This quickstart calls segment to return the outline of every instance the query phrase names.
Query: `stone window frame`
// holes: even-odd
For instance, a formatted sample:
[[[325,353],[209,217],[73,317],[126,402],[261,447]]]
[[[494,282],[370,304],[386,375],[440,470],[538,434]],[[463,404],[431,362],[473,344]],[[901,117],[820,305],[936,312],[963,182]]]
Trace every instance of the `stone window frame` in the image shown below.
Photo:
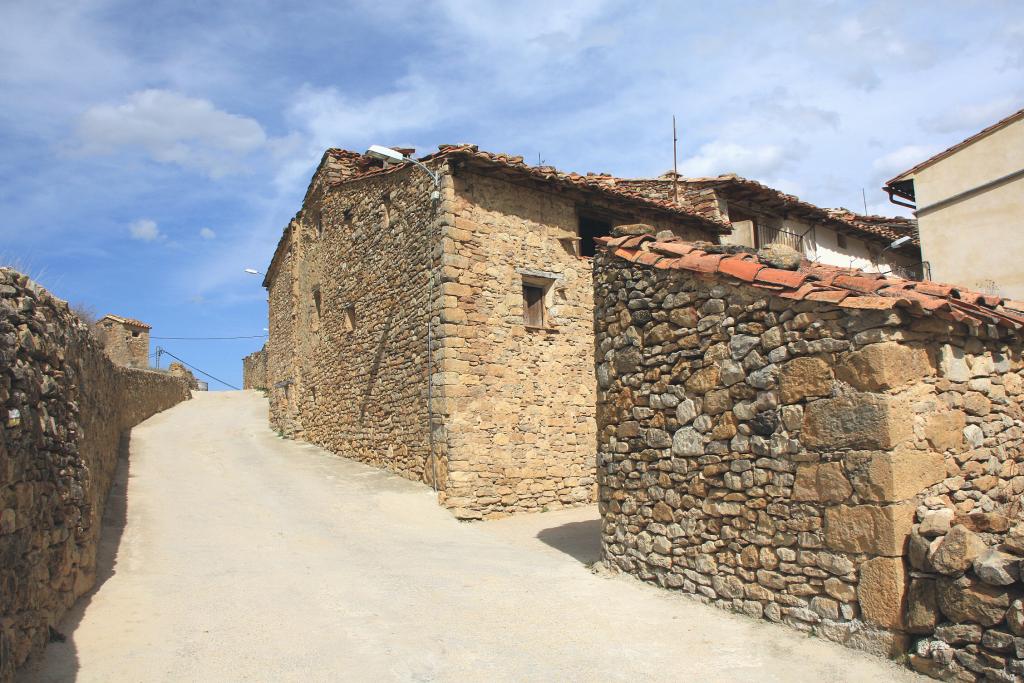
[[[564,279],[564,275],[560,273],[524,268],[517,268],[516,272],[520,275],[523,294],[523,325],[529,331],[556,332],[557,328],[553,325],[550,310],[553,304],[555,284]],[[526,295],[527,288],[539,289],[542,293],[541,304],[542,319],[539,325],[528,323],[528,317]]]

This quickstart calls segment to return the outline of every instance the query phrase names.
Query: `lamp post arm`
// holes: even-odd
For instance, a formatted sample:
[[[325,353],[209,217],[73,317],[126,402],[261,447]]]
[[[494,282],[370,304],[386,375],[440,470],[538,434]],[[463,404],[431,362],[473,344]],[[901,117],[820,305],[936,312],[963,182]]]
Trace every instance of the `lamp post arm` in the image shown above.
[[[440,188],[440,176],[420,161],[410,156],[405,156],[406,160],[421,168],[430,176],[434,183],[436,188]]]

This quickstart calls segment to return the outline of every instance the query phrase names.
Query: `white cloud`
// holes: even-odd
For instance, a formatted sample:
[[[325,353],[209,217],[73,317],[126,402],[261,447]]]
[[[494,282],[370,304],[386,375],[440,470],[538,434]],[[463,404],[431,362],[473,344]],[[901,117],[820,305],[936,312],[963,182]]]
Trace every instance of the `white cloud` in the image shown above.
[[[253,119],[219,110],[208,100],[188,97],[176,92],[151,89],[133,93],[121,104],[101,104],[89,108],[79,120],[78,133],[81,144],[80,151],[87,154],[106,154],[125,147],[141,148],[157,161],[198,169],[214,177],[241,170],[244,156],[264,146],[267,140],[263,128]]]
[[[202,227],[199,232],[200,237],[206,240],[211,240],[216,237],[216,233],[211,229],[207,227]]]
[[[139,219],[131,224],[129,227],[131,238],[140,241],[151,242],[163,238],[163,234],[159,230],[156,222],[150,219]]]
[[[944,110],[939,114],[921,120],[921,127],[927,131],[942,134],[956,132],[962,132],[966,134],[972,134],[1002,119],[1020,108],[1020,101],[1011,97],[1007,97],[992,101],[976,104],[963,104],[959,106]]]
[[[728,173],[735,173],[754,178],[772,175],[782,168],[790,158],[790,154],[780,145],[755,145],[747,146],[730,142],[714,141],[700,147],[696,156],[683,160],[680,164],[680,172],[689,176],[710,176]]]
[[[872,166],[877,175],[883,176],[887,179],[912,167],[930,157],[938,151],[935,146],[907,145],[899,148],[874,160]]]

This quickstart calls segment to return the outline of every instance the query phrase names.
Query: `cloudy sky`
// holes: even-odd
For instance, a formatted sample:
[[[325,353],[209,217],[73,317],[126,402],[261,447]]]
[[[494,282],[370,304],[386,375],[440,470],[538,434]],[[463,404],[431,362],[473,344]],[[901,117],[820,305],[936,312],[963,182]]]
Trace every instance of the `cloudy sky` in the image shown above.
[[[423,154],[443,143],[471,142],[571,170],[655,176],[671,167],[671,115],[679,120],[682,171],[695,176],[738,172],[825,206],[861,207],[865,187],[871,212],[895,213],[879,188],[882,181],[1024,105],[1024,10],[1018,0],[979,2],[683,2],[426,0],[281,3],[257,0],[234,3],[150,0],[143,2],[7,0],[0,4],[0,259],[30,272],[62,298],[149,321],[163,337],[261,335],[266,327],[265,292],[244,267],[266,268],[281,230],[295,211],[324,147],[362,149],[373,143],[416,147]],[[240,356],[260,347],[261,339],[230,341],[161,340],[166,349],[233,385],[240,383]]]

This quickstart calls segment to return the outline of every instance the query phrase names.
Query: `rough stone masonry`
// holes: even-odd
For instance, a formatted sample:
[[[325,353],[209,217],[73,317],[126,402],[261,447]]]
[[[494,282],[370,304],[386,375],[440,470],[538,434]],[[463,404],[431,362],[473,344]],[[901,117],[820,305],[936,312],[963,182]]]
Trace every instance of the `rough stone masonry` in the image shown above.
[[[50,627],[55,626],[68,608],[94,585],[96,578],[96,554],[102,514],[126,430],[146,418],[189,397],[186,381],[173,375],[115,365],[88,328],[64,303],[16,271],[0,268],[0,532],[0,680],[8,680],[31,653],[40,651],[48,641]]]
[[[595,262],[595,312],[598,389],[598,475],[604,555],[609,566],[756,618],[765,618],[851,646],[893,656],[907,654],[914,669],[944,680],[1019,680],[1024,674],[1024,616],[1021,577],[1024,538],[1020,497],[1024,489],[1024,379],[1020,336],[1024,315],[999,298],[935,284],[886,279],[862,272],[812,266],[765,253],[760,258],[720,247],[644,236],[613,238]]]
[[[471,146],[445,147],[423,161],[439,175],[439,189],[422,169],[407,164],[388,168],[359,153],[329,149],[313,178],[300,212],[285,230],[263,282],[269,293],[270,337],[266,345],[266,382],[270,392],[271,424],[282,433],[436,486],[439,500],[461,518],[472,519],[586,503],[594,500],[595,396],[591,259],[580,251],[582,217],[599,216],[615,226],[642,221],[690,238],[714,238],[724,227],[670,204],[616,191],[600,179],[527,166],[521,158],[484,153]],[[245,367],[256,371],[252,356]]]

